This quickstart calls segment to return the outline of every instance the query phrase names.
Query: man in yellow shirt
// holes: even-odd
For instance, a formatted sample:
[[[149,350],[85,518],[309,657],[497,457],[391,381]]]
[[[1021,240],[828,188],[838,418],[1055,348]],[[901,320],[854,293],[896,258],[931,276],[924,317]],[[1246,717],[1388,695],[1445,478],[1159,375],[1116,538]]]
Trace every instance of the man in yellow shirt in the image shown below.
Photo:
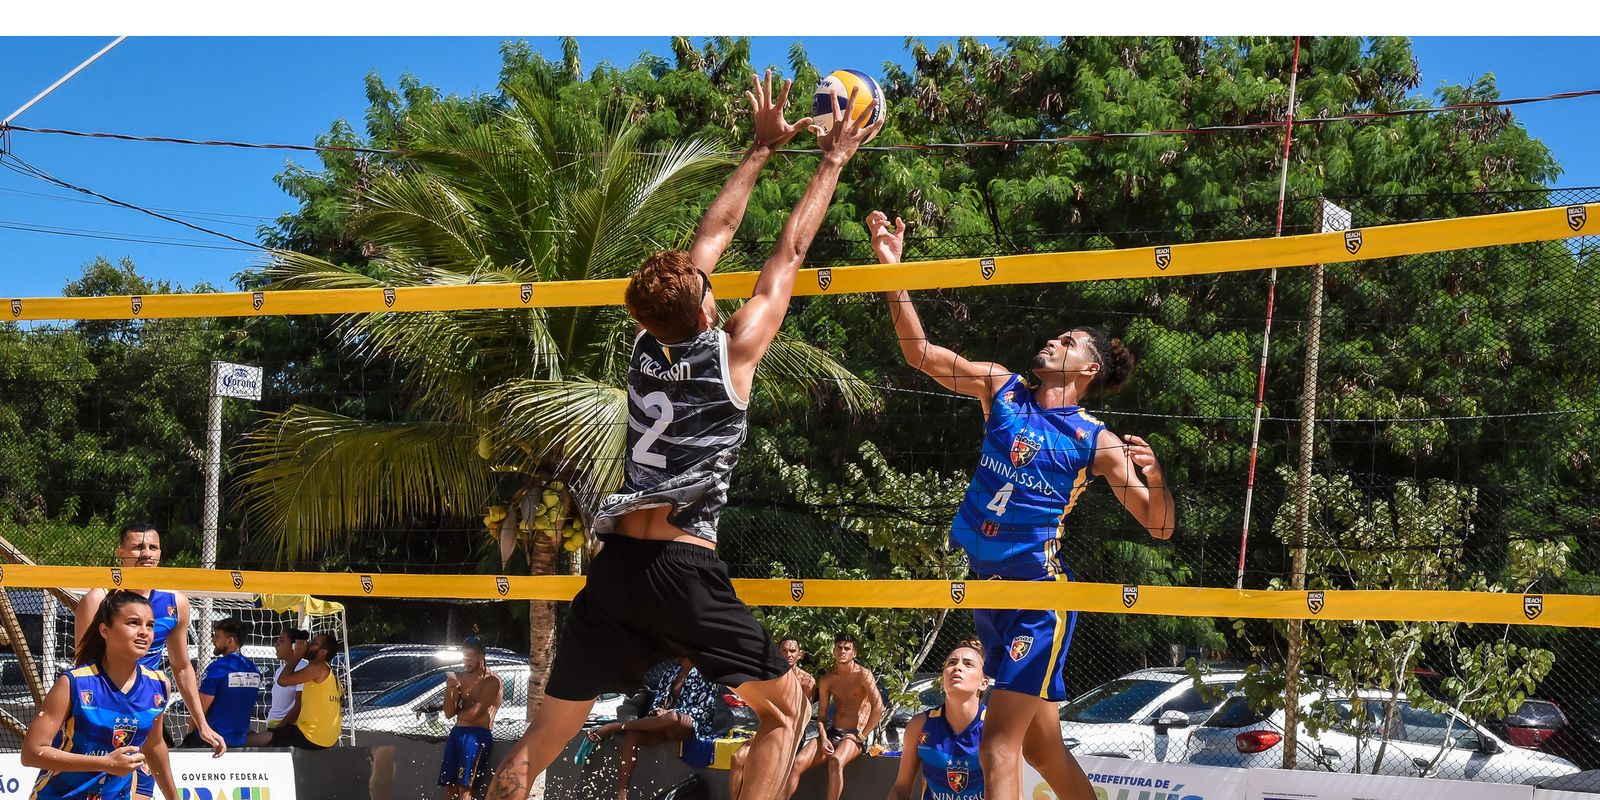
[[[295,747],[317,750],[329,748],[336,744],[342,729],[342,694],[338,680],[330,665],[330,660],[340,649],[337,639],[327,634],[319,634],[307,641],[286,642],[286,637],[280,637],[277,644],[278,658],[285,666],[276,680],[281,687],[301,686],[300,714],[293,724],[283,725],[274,730],[269,747]],[[303,664],[291,670],[289,664]]]

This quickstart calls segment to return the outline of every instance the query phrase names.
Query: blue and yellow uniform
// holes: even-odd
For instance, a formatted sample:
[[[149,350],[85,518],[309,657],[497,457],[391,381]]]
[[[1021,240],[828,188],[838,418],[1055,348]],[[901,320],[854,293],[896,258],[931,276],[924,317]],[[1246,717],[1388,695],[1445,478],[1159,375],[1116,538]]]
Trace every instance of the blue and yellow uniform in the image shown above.
[[[124,693],[105,676],[98,665],[84,665],[65,672],[69,684],[71,701],[68,716],[53,745],[66,752],[91,755],[106,755],[119,748],[130,746],[141,747],[152,733],[157,719],[164,709],[170,690],[166,679],[157,672],[141,666],[129,691]],[[101,772],[57,772],[40,770],[31,800],[119,800],[130,797],[134,789],[134,776],[151,777],[142,767],[133,774],[119,777]]]
[[[178,612],[176,596],[171,591],[151,590],[149,598],[155,624],[155,635],[147,654],[140,659],[140,664],[152,670],[161,671],[168,642],[168,637],[178,624]]]
[[[482,727],[458,725],[452,729],[447,739],[438,780],[438,786],[475,787],[485,776],[494,741],[491,729]]]
[[[1032,390],[1019,375],[1012,375],[995,394],[985,426],[981,458],[951,527],[950,541],[968,554],[971,566],[979,577],[1019,580],[1071,580],[1061,555],[1064,520],[1094,477],[1092,469],[1098,438],[1105,425],[1078,406],[1043,409],[1036,401]],[[1066,699],[1064,664],[1077,612],[1018,610],[975,610],[976,631],[985,647],[986,671],[997,687],[1057,701]]]
[[[921,800],[981,800],[984,796],[984,782],[979,757],[979,748],[986,708],[980,705],[976,718],[962,731],[953,731],[945,714],[945,707],[941,705],[928,711],[917,746],[925,787]]]

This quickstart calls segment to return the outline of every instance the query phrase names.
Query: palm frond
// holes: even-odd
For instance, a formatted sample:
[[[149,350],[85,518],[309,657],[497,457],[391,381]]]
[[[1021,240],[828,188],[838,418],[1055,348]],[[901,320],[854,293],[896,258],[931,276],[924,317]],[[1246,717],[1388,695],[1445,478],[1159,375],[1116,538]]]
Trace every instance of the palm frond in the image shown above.
[[[583,379],[561,381],[527,380],[507,382],[486,398],[485,403],[497,420],[496,439],[525,443],[533,461],[579,478],[581,498],[591,505],[621,485],[627,426],[625,390],[617,386]]]
[[[476,434],[469,426],[441,422],[379,423],[365,421],[298,404],[269,418],[247,435],[240,447],[239,503],[247,509],[253,522],[279,541],[279,554],[291,560],[315,555],[339,533],[389,527],[411,519],[467,518],[476,516],[487,503],[494,482],[488,463],[475,454]]]
[[[768,399],[781,407],[792,406],[801,398],[815,399],[825,393],[835,392],[851,414],[874,413],[882,409],[883,402],[880,394],[825,351],[781,330],[771,343],[755,375],[755,387],[768,393]]]

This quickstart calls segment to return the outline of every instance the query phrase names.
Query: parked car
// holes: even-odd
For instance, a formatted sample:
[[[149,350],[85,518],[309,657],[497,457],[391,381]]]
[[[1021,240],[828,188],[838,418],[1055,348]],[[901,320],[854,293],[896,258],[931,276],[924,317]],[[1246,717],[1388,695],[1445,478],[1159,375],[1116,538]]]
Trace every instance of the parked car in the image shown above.
[[[1135,671],[1097,687],[1060,706],[1060,723],[1063,740],[1074,754],[1122,758],[1156,762],[1186,762],[1192,749],[1191,736],[1194,729],[1224,703],[1244,673],[1236,670],[1218,671],[1203,676],[1202,685],[1209,689],[1203,692],[1183,668],[1158,668]]]
[[[356,731],[383,732],[428,739],[443,739],[455,723],[442,715],[446,676],[454,667],[437,667],[377,694],[355,708],[351,724]],[[491,660],[491,668],[503,682],[502,704],[497,710],[492,728],[494,738],[504,741],[516,740],[524,733],[527,716],[527,687],[529,668],[526,663],[495,663]],[[599,697],[589,719],[609,714],[615,718],[615,708],[624,698],[622,694],[608,693]]]
[[[1309,711],[1331,705],[1340,718],[1351,720],[1356,703],[1364,703],[1370,731],[1364,741],[1342,730],[1324,730],[1313,738],[1303,725],[1297,726],[1297,769],[1517,783],[1531,783],[1580,771],[1574,764],[1556,756],[1511,745],[1453,711],[1435,711],[1412,705],[1402,694],[1396,702],[1392,725],[1385,725],[1390,694],[1380,690],[1358,691],[1356,698],[1323,698],[1319,692],[1302,696],[1302,707]],[[1245,768],[1277,768],[1282,766],[1285,716],[1281,709],[1269,715],[1254,711],[1245,697],[1234,695],[1195,731],[1192,738],[1194,750],[1188,761],[1200,765]]]
[[[907,691],[915,696],[916,700],[912,704],[890,708],[889,721],[885,728],[886,744],[891,748],[898,747],[904,730],[911,719],[918,714],[941,705],[945,702],[945,695],[939,683],[940,675],[936,673],[917,673],[907,687]]]
[[[358,706],[375,696],[401,683],[441,667],[458,667],[463,662],[460,648],[440,645],[402,645],[363,645],[350,647],[351,664],[349,680],[354,702]],[[492,667],[496,665],[526,664],[528,660],[526,656],[501,648],[488,648],[485,659]]]
[[[1514,712],[1500,719],[1486,722],[1484,726],[1499,737],[1518,747],[1534,749],[1564,758],[1583,768],[1592,768],[1600,763],[1600,742],[1589,732],[1574,724],[1556,702],[1548,700],[1528,699]]]

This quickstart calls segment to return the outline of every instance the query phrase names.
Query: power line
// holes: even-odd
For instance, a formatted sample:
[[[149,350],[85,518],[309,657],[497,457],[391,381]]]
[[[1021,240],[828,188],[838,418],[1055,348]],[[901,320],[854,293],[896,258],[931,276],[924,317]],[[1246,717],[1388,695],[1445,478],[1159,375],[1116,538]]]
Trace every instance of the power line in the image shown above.
[[[157,245],[241,252],[256,252],[257,248],[248,248],[166,237],[148,237],[117,232],[34,224],[9,220],[0,220],[0,229],[64,236]]]
[[[178,215],[204,219],[218,223],[253,227],[255,223],[226,221],[218,218],[230,218],[263,221],[271,221],[277,217],[265,215],[242,214],[169,208],[150,206],[149,209]],[[108,207],[114,205],[100,201],[4,187],[0,187],[0,193],[57,201]]]
[[[1135,131],[1072,134],[1064,136],[959,142],[913,143],[860,147],[861,151],[877,152],[947,150],[1061,144],[1147,137],[1217,134],[1278,129],[1287,125],[1282,119],[1246,123]],[[447,151],[409,148],[381,148],[341,145],[309,145],[196,139],[9,125],[0,126],[0,136],[15,131],[19,132],[138,142],[310,152],[340,152],[397,156],[462,151]],[[1528,97],[1468,102],[1377,112],[1355,112],[1338,115],[1296,118],[1294,125],[1322,125],[1340,122],[1367,122],[1389,118],[1468,111],[1583,98],[1600,95],[1600,88]],[[779,151],[792,154],[811,154],[819,151],[804,148]]]

